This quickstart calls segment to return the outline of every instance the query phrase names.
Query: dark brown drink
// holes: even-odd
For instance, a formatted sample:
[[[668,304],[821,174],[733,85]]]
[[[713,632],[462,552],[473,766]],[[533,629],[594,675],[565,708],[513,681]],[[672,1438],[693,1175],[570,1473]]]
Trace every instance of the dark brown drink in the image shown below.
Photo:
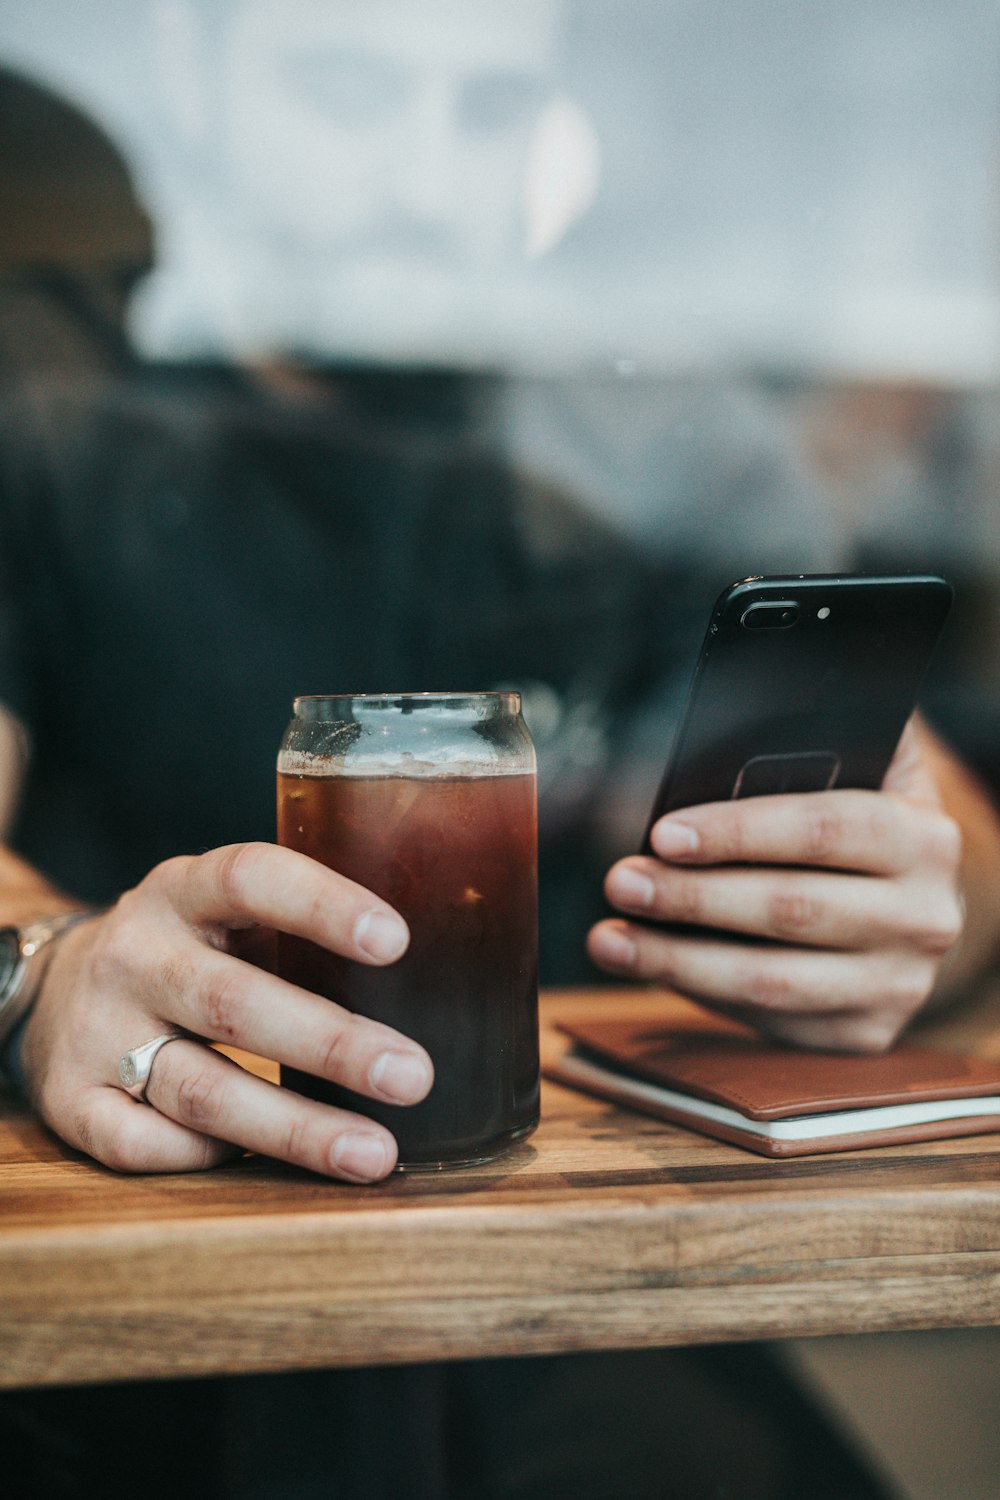
[[[278,842],[309,855],[383,897],[404,917],[412,933],[409,948],[400,961],[381,969],[343,959],[305,940],[282,934],[279,947],[281,976],[352,1010],[385,1023],[425,1045],[435,1065],[435,1083],[426,1101],[406,1108],[377,1102],[297,1070],[282,1068],[282,1083],[310,1097],[353,1109],[385,1124],[398,1140],[401,1165],[449,1165],[487,1160],[537,1124],[539,1092],[537,1012],[537,841],[535,779],[530,773],[475,771],[469,774],[278,774]]]

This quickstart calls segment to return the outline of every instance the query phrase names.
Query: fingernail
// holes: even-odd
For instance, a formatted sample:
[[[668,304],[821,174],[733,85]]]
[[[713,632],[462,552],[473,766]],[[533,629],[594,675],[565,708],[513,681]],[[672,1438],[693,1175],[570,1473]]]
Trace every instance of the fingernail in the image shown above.
[[[337,1169],[360,1180],[369,1181],[380,1179],[388,1174],[391,1164],[391,1156],[382,1138],[371,1133],[345,1133],[335,1140],[331,1153],[331,1161]]]
[[[379,909],[369,909],[361,914],[355,923],[354,932],[355,942],[360,949],[378,962],[389,963],[400,957],[408,945],[409,935],[405,924],[396,916]]]
[[[608,885],[609,893],[613,900],[627,907],[645,909],[651,907],[654,897],[654,882],[647,876],[631,866],[618,866],[610,875]]]
[[[651,842],[656,853],[666,859],[682,857],[694,853],[699,847],[700,840],[697,831],[689,825],[670,818],[664,818],[654,825],[651,836]]]
[[[635,965],[637,955],[635,942],[623,931],[613,926],[603,925],[595,930],[591,940],[592,950],[596,958],[614,967],[629,969]]]
[[[426,1095],[431,1081],[431,1075],[427,1064],[423,1058],[412,1053],[399,1051],[388,1051],[377,1057],[370,1071],[371,1084],[385,1099],[403,1104],[415,1103]]]

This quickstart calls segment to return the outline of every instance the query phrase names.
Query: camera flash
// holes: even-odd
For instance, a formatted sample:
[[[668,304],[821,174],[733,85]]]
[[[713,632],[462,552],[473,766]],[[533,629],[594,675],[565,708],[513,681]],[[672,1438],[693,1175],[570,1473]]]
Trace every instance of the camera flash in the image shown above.
[[[829,607],[823,606],[817,610],[817,619],[824,620],[829,617],[831,612]]]

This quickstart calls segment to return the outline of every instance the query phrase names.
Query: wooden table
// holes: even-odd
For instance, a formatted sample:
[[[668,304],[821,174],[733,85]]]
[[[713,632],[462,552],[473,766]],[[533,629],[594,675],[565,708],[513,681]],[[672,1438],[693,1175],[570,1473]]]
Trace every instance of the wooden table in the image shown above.
[[[497,1164],[450,1174],[397,1177],[376,1188],[347,1187],[257,1158],[201,1175],[123,1178],[69,1151],[12,1106],[0,1118],[0,1385],[16,1386],[716,1341],[1000,1322],[1000,1134],[778,1163],[547,1084],[540,1131]],[[648,1005],[648,994],[592,992],[550,994],[544,1001],[543,1047],[559,1045],[550,1023],[568,1006]],[[1000,1034],[992,1024],[976,1032],[980,1049],[1000,1054]]]

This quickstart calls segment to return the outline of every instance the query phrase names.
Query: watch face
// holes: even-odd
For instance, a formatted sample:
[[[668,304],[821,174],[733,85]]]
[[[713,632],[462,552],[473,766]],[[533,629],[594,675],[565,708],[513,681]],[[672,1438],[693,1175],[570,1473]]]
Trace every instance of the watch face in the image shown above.
[[[0,999],[3,999],[18,966],[20,955],[20,945],[18,931],[12,928],[0,929]]]

